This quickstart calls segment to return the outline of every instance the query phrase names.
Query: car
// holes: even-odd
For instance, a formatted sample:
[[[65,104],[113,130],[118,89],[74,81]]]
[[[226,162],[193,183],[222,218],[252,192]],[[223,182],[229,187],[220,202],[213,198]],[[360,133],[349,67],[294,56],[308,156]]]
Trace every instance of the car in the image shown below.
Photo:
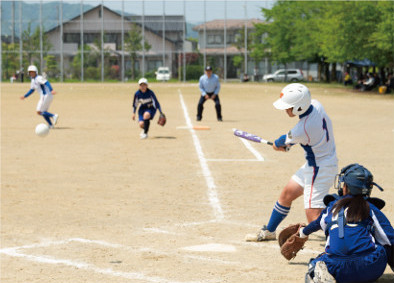
[[[171,79],[171,73],[169,67],[159,67],[157,71],[155,72],[156,76],[156,80],[159,81],[167,81]]]
[[[263,81],[271,82],[276,81],[285,81],[285,73],[287,70],[287,76],[286,81],[296,82],[301,81],[304,79],[303,73],[302,70],[298,69],[286,69],[288,70],[282,69],[278,69],[275,73],[271,74],[267,74],[263,76]]]

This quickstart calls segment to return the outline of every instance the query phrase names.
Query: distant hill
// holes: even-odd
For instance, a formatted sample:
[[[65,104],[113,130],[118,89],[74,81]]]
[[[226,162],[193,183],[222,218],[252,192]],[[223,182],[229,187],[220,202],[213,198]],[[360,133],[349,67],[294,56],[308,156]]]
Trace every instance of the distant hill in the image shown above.
[[[2,30],[1,28],[2,35],[11,35],[12,31],[12,2],[14,2],[14,22],[15,36],[18,37],[20,32],[19,30],[20,18],[20,5],[22,5],[22,30],[27,29],[29,23],[31,23],[31,30],[34,30],[39,25],[40,3],[30,3],[21,1],[1,1],[2,9]],[[51,29],[59,24],[59,19],[58,2],[42,3],[42,12],[43,26],[45,31]],[[72,4],[63,2],[63,21],[69,20],[80,14],[80,3]],[[94,6],[83,4],[83,11],[87,11]]]
[[[19,29],[20,21],[20,5],[22,5],[22,30],[26,30],[30,22],[31,26],[31,30],[34,31],[39,24],[40,3],[32,3],[20,1],[5,1],[1,0],[1,5],[2,10],[1,19],[1,34],[4,36],[11,36],[13,27],[15,31],[15,37],[18,38],[20,33]],[[44,32],[51,29],[59,24],[59,7],[58,2],[51,2],[47,3],[43,2],[42,7],[43,16],[42,14]],[[79,15],[81,7],[79,3],[69,3],[63,2],[63,22],[67,21]],[[186,38],[190,37],[194,38],[198,38],[198,33],[191,28],[196,24],[186,23],[186,32],[187,30]],[[84,12],[96,6],[83,4],[83,10]],[[14,2],[14,27],[12,24],[12,13],[13,11],[12,2]],[[115,12],[121,13],[119,10]]]

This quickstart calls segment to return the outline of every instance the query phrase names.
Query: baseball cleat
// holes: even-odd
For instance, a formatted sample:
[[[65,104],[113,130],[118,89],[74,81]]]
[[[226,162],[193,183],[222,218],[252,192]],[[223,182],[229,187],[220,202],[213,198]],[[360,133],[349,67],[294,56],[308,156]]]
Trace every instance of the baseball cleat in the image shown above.
[[[56,125],[58,120],[59,116],[58,114],[54,114],[53,119],[53,125]]]
[[[140,136],[140,139],[147,139],[148,138],[148,134],[144,133],[143,132]]]
[[[258,234],[247,234],[245,238],[245,241],[252,242],[258,242],[272,240],[276,240],[276,232],[270,232],[267,228],[265,224],[261,230],[260,230]]]
[[[313,282],[318,283],[335,283],[336,281],[334,277],[330,274],[324,261],[318,261],[316,264],[314,271],[314,275]]]

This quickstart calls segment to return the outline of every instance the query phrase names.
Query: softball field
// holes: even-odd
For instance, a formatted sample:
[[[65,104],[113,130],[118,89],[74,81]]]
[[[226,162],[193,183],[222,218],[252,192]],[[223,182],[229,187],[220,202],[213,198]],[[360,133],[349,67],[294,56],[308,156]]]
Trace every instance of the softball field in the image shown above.
[[[324,250],[325,239],[322,232],[312,235],[304,248],[293,261],[287,262],[280,254],[277,242],[250,243],[243,240],[246,234],[256,232],[267,222],[280,191],[295,171],[305,162],[302,148],[297,146],[287,153],[273,151],[270,146],[242,141],[233,135],[232,128],[244,130],[272,141],[292,128],[298,122],[272,106],[284,84],[223,83],[220,95],[223,111],[223,122],[217,122],[213,101],[206,102],[202,122],[195,121],[199,93],[197,84],[175,84],[153,83],[149,86],[156,94],[167,117],[167,124],[163,127],[157,125],[158,114],[151,125],[148,140],[140,140],[137,123],[131,120],[133,94],[137,88],[136,84],[79,83],[73,84],[52,83],[56,93],[49,111],[60,114],[58,124],[45,138],[36,137],[34,127],[45,120],[35,113],[38,96],[37,92],[24,101],[18,98],[29,90],[29,84],[1,83],[1,283],[110,282],[303,282],[309,260]],[[340,168],[351,163],[360,163],[372,172],[375,180],[386,191],[373,190],[372,195],[387,201],[383,211],[394,225],[394,97],[356,92],[345,89],[316,84],[310,84],[312,97],[321,101],[333,122]],[[281,226],[306,221],[302,199],[297,199]],[[379,282],[394,282],[394,275],[389,266]],[[194,130],[195,125],[208,126],[211,130]]]

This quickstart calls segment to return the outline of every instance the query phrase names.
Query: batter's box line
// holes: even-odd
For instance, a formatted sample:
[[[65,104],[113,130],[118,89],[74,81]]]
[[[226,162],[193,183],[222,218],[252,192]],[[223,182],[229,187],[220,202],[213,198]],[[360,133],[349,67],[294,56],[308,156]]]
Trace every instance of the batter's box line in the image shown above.
[[[206,159],[207,161],[212,162],[264,162],[264,158],[263,160],[255,159]]]
[[[183,281],[176,281],[158,277],[147,276],[142,273],[115,271],[110,268],[100,268],[94,265],[84,262],[78,261],[74,261],[67,259],[61,259],[43,255],[36,255],[19,252],[19,250],[22,250],[62,245],[74,242],[86,244],[92,244],[136,252],[149,252],[158,255],[182,257],[187,264],[191,260],[208,262],[223,265],[238,266],[242,266],[241,262],[228,261],[220,259],[215,259],[211,257],[206,257],[198,255],[185,255],[178,252],[163,252],[148,248],[134,248],[127,246],[107,242],[98,240],[91,240],[80,238],[71,238],[71,239],[59,241],[47,241],[39,243],[9,248],[4,248],[0,250],[0,254],[9,255],[7,256],[23,258],[30,261],[49,264],[62,265],[95,272],[100,274],[126,278],[126,279],[141,280],[149,282],[173,282],[186,283]],[[218,282],[220,281],[212,279],[206,282]],[[200,280],[198,281],[188,281],[191,282],[201,282]]]

